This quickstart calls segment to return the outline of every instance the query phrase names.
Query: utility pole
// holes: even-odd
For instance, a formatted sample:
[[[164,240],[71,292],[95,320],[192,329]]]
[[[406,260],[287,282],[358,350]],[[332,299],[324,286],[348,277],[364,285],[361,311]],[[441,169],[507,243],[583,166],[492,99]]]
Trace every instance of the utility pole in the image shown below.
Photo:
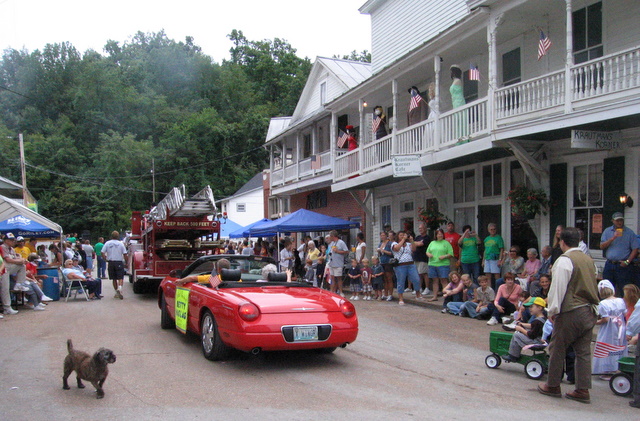
[[[151,169],[152,177],[152,187],[153,195],[152,199],[154,204],[156,203],[156,196],[155,177],[155,160],[156,159],[152,158],[152,171]]]
[[[19,137],[20,159],[21,174],[22,180],[23,200],[23,204],[26,208],[28,205],[28,197],[26,179],[25,157],[24,150],[23,134],[19,132]]]

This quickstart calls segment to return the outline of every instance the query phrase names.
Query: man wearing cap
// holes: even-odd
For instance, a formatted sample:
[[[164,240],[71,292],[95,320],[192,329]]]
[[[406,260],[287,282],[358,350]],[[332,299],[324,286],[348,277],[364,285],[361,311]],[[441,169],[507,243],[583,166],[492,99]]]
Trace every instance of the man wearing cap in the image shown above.
[[[538,391],[543,394],[558,398],[562,397],[560,383],[563,376],[566,349],[573,345],[576,355],[575,368],[575,390],[564,395],[568,398],[584,403],[590,403],[591,373],[591,348],[592,330],[597,319],[597,307],[599,303],[596,276],[596,268],[593,260],[579,249],[580,234],[578,229],[571,227],[564,229],[560,235],[559,245],[563,253],[554,263],[552,269],[552,281],[548,295],[548,316],[554,324],[549,350],[548,382],[538,384]]]
[[[14,248],[17,254],[21,256],[24,260],[27,260],[30,253],[31,253],[29,249],[25,244],[25,240],[23,236],[19,236],[15,239],[17,244]]]
[[[640,245],[636,234],[629,228],[624,225],[624,216],[621,212],[617,212],[612,215],[613,225],[604,230],[601,237],[600,249],[603,250],[607,260],[604,267],[603,278],[610,280],[615,287],[618,296],[622,297],[624,286],[629,283],[633,283],[632,274],[631,262],[636,258]]]
[[[3,243],[0,247],[0,253],[4,261],[5,269],[0,278],[0,292],[5,315],[10,314],[16,314],[19,312],[11,308],[10,285],[10,275],[15,275],[16,283],[24,283],[26,280],[26,261],[14,251],[14,247],[16,243],[15,236],[11,233],[7,233]]]

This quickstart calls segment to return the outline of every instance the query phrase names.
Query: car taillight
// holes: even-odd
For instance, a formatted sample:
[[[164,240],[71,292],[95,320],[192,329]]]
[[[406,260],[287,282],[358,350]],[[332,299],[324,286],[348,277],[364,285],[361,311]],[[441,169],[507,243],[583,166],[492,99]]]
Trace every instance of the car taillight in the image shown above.
[[[252,321],[259,317],[260,312],[257,306],[251,303],[246,302],[240,305],[238,311],[239,315],[243,320],[248,321]]]
[[[351,302],[343,300],[340,304],[340,308],[343,315],[348,318],[353,317],[355,314],[355,308]]]

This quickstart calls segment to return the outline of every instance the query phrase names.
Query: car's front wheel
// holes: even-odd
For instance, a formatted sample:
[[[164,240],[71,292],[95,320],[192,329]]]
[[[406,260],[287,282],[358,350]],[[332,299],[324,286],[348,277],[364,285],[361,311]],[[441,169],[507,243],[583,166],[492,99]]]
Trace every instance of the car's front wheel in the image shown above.
[[[223,359],[229,354],[230,349],[222,341],[220,337],[216,321],[210,311],[207,310],[204,314],[201,321],[201,339],[202,349],[204,357],[210,360],[215,361]]]
[[[164,294],[162,294],[161,299],[161,329],[171,329],[175,328],[175,321],[171,317],[167,308],[166,298]]]

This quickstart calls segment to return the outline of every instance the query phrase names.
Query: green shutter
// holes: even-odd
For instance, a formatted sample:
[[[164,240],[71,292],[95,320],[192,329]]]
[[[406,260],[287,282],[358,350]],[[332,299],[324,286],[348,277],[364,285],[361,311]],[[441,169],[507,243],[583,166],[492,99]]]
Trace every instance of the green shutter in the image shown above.
[[[603,188],[604,192],[603,201],[603,217],[604,221],[609,221],[613,213],[624,210],[619,200],[619,195],[625,191],[625,157],[604,158],[603,167]]]
[[[567,217],[567,197],[568,165],[564,163],[550,165],[550,234],[549,238],[552,240],[555,234],[555,229],[557,225],[566,225]]]

